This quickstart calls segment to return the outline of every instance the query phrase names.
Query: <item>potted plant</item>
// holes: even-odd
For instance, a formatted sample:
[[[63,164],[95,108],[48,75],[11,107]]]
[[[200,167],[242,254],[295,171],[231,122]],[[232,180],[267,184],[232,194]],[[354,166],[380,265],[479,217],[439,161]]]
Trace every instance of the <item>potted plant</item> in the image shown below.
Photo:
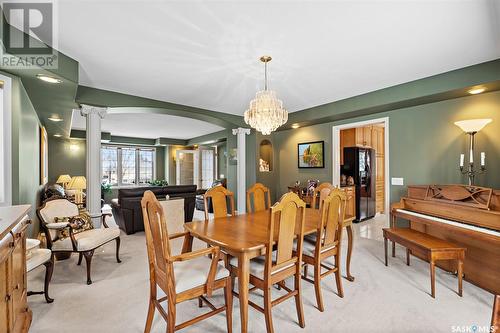
[[[158,180],[154,179],[156,180],[148,181],[148,184],[152,186],[156,186],[163,187],[168,186],[168,184],[167,180]]]
[[[106,193],[111,193],[112,191],[112,189],[111,184],[107,183],[101,183],[101,198],[103,201]]]

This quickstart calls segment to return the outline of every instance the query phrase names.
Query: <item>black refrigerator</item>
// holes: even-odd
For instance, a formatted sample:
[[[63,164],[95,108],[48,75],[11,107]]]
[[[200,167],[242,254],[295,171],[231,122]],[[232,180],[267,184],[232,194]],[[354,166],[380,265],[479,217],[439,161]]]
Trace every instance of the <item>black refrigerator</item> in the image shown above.
[[[344,164],[341,168],[341,174],[343,174],[347,177],[351,176],[354,180],[356,199],[356,218],[353,222],[360,222],[375,216],[376,206],[376,194],[375,185],[376,169],[375,150],[370,148],[350,147],[346,147],[344,150]]]

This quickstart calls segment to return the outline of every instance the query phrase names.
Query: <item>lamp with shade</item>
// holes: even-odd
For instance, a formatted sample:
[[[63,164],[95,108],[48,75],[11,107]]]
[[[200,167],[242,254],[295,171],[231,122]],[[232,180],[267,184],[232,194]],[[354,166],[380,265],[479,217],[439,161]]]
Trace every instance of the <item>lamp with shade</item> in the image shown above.
[[[468,168],[464,171],[465,154],[460,155],[459,165],[461,173],[468,176],[468,182],[470,186],[473,185],[474,181],[475,175],[483,173],[486,171],[486,167],[485,162],[486,156],[485,152],[481,152],[480,157],[480,170],[478,171],[474,170],[474,144],[475,134],[484,128],[488,124],[492,122],[492,119],[472,119],[468,120],[458,121],[454,123],[463,130],[469,137],[469,149],[468,153],[469,157],[469,161]]]
[[[68,185],[68,189],[76,191],[75,196],[75,203],[79,204],[83,203],[83,190],[86,189],[86,178],[83,176],[76,176],[71,178],[71,180]]]
[[[62,175],[60,175],[55,183],[62,184],[63,188],[66,189],[67,189],[68,185],[72,179],[70,175],[66,174]]]

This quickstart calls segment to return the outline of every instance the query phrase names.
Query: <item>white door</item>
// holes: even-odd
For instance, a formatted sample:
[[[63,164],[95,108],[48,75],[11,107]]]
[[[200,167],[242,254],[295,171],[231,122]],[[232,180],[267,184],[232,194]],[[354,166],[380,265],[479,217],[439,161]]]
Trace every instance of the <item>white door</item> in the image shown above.
[[[176,185],[198,185],[199,181],[199,152],[196,150],[176,150]]]
[[[215,148],[211,147],[199,147],[200,157],[200,166],[199,164],[200,171],[199,188],[206,189],[210,188],[212,184],[216,177],[216,152]]]

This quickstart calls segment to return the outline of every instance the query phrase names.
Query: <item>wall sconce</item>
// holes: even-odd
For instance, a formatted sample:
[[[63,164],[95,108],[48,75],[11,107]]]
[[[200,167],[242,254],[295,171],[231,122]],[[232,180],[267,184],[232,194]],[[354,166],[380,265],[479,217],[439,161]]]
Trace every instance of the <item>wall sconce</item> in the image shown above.
[[[76,144],[70,144],[69,149],[71,150],[69,151],[75,152],[79,150],[79,146]]]
[[[485,152],[481,152],[480,159],[480,170],[478,171],[474,170],[474,144],[475,134],[485,127],[488,123],[492,122],[492,119],[473,119],[469,120],[458,121],[454,123],[463,130],[469,137],[469,164],[467,170],[464,170],[464,166],[465,154],[461,154],[460,157],[459,167],[462,174],[468,176],[468,180],[469,186],[473,185],[475,176],[477,174],[481,174],[486,171],[485,160],[486,157]]]

